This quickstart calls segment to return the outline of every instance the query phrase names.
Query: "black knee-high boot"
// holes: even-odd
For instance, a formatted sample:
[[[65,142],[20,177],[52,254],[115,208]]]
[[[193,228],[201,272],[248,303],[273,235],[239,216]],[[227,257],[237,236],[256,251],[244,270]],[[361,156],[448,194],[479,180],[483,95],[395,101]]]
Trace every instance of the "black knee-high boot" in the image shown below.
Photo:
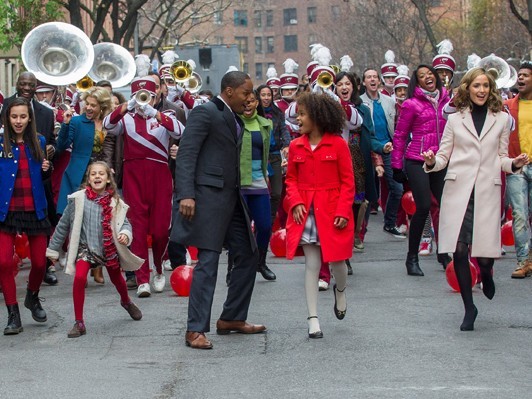
[[[495,291],[495,285],[493,279],[492,272],[493,268],[494,260],[493,258],[477,258],[480,269],[482,283],[482,287],[484,295],[490,300],[494,297]]]
[[[478,313],[478,311],[473,302],[472,287],[471,274],[469,265],[468,248],[467,244],[460,242],[457,245],[457,249],[453,256],[454,268],[460,289],[462,300],[464,305],[465,313],[463,321],[460,327],[460,331],[470,331],[474,330],[474,323]]]

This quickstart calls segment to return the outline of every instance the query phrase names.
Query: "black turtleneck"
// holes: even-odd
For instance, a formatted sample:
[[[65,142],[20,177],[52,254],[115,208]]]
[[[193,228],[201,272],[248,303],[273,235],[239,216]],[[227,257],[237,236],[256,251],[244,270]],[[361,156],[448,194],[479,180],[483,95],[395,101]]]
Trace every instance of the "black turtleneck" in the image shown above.
[[[474,103],[473,102],[473,107],[471,112],[474,125],[478,135],[480,136],[487,114],[488,107],[487,106],[487,101],[484,105],[480,106]]]

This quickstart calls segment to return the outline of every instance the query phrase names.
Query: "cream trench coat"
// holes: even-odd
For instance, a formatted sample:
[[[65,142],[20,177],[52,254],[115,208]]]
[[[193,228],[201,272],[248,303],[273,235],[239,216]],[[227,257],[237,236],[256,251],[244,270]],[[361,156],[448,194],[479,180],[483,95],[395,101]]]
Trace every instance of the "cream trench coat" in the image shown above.
[[[500,218],[501,214],[501,189],[502,185],[501,172],[512,173],[512,159],[508,157],[508,143],[512,117],[504,112],[494,113],[488,111],[480,137],[475,128],[471,113],[467,110],[450,115],[445,129],[440,146],[435,158],[436,162],[430,171],[425,163],[424,168],[426,172],[436,172],[448,166],[440,210],[438,253],[455,253],[459,234],[472,190],[475,189],[474,200],[474,220],[471,257],[499,258],[501,254]]]

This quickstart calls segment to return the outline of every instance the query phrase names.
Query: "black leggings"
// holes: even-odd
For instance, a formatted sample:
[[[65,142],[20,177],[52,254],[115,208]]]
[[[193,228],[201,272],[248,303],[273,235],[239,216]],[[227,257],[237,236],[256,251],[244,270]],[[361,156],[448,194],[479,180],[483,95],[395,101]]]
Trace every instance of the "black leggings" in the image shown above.
[[[423,162],[406,159],[405,165],[409,183],[414,199],[416,207],[416,211],[412,217],[410,227],[409,233],[408,254],[417,254],[425,223],[429,214],[431,205],[431,192],[440,205],[444,184],[444,179],[446,172],[446,168],[440,171],[431,173],[426,173],[423,169]]]

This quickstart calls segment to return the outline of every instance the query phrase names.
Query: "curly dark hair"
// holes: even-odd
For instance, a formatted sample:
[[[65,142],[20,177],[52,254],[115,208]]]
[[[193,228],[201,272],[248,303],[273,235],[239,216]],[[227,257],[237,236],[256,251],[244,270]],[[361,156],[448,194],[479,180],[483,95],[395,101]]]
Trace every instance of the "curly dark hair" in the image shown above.
[[[339,103],[326,94],[319,94],[304,92],[297,99],[297,105],[305,107],[305,108],[309,117],[316,125],[322,133],[330,133],[340,135],[343,128],[344,128],[346,119],[345,112]]]

